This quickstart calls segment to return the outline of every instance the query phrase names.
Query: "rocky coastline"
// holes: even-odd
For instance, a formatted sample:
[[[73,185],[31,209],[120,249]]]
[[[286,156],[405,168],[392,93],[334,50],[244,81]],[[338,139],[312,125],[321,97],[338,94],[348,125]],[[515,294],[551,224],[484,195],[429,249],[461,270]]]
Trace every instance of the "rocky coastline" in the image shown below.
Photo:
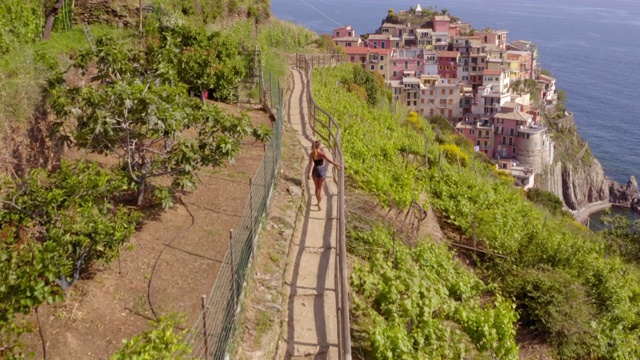
[[[562,199],[566,207],[573,212],[578,221],[584,221],[591,214],[597,211],[605,209],[613,205],[629,208],[635,211],[640,211],[640,195],[636,178],[632,175],[626,184],[621,184],[606,177],[603,167],[595,156],[591,155],[588,143],[581,139],[577,133],[577,128],[571,112],[565,118],[553,120],[548,124],[554,133],[557,134],[555,148],[558,159],[541,174],[542,181],[538,185]],[[576,156],[566,149],[581,149]]]

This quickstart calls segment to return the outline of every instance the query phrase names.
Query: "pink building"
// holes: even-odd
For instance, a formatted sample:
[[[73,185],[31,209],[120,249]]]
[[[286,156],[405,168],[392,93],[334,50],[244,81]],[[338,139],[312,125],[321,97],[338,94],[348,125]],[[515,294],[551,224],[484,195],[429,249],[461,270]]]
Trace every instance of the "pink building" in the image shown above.
[[[424,50],[419,48],[413,48],[409,49],[394,49],[391,56],[390,75],[388,80],[402,80],[406,72],[412,72],[417,77],[421,76],[421,72],[424,65]]]
[[[337,28],[333,30],[333,33],[332,38],[352,37],[356,37],[357,36],[354,29],[351,28],[351,26],[345,26],[343,27]]]
[[[392,49],[392,36],[387,34],[370,34],[365,41],[365,46],[370,48],[381,49]]]
[[[438,15],[434,16],[433,24],[433,28],[434,32],[441,32],[450,33],[450,20],[449,16],[443,15]]]
[[[484,31],[475,31],[473,35],[480,37],[483,44],[490,44],[498,46],[503,49],[506,49],[507,45],[507,38],[508,30],[495,30],[489,29]]]
[[[438,59],[438,73],[441,78],[446,79],[457,79],[457,66],[460,55],[458,51],[440,51],[437,53]]]
[[[499,113],[494,114],[492,119],[495,127],[495,154],[502,158],[515,157],[517,153],[518,139],[518,134],[521,127],[527,127],[533,123],[533,116],[526,113],[515,111],[517,112]]]

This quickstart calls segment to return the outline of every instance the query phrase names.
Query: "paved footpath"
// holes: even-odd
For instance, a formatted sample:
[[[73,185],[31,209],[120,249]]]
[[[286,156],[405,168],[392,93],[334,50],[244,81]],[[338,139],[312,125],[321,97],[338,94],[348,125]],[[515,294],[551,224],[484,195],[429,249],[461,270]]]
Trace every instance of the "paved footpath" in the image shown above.
[[[285,290],[288,300],[286,324],[283,328],[283,338],[280,342],[277,355],[277,359],[312,359],[317,360],[338,359],[338,338],[336,284],[336,271],[337,187],[329,170],[325,187],[325,195],[322,201],[322,212],[316,205],[313,181],[307,179],[306,174],[299,174],[305,179],[303,184],[306,200],[304,215],[297,223],[289,253],[289,259],[285,277]],[[307,104],[303,94],[306,84],[301,71],[292,68],[293,87],[288,104],[288,118],[291,125],[296,132],[307,156],[314,138],[312,130],[309,126]]]

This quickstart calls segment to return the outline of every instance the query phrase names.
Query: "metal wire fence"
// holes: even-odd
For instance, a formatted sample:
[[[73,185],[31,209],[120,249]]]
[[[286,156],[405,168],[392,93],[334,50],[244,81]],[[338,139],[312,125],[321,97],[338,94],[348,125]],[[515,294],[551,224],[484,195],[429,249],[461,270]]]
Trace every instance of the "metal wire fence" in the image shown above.
[[[257,244],[257,238],[264,215],[265,216],[277,175],[280,160],[283,117],[283,97],[282,90],[277,80],[274,82],[269,76],[269,82],[263,92],[262,103],[275,117],[272,137],[265,150],[264,156],[255,174],[251,179],[249,196],[241,217],[235,229],[230,231],[229,240],[229,247],[219,270],[213,287],[208,297],[203,296],[201,313],[189,333],[186,340],[191,349],[191,356],[194,358],[223,360],[228,357],[227,351],[235,329],[236,316],[245,280],[246,271],[250,263]],[[261,78],[261,85],[265,83]]]

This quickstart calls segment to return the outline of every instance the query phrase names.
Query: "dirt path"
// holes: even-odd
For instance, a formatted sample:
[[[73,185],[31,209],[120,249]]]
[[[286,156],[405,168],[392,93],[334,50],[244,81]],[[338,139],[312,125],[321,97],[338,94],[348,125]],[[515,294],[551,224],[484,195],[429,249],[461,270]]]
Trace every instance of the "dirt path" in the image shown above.
[[[120,259],[108,265],[95,265],[93,277],[79,282],[69,293],[65,302],[52,306],[42,306],[40,310],[41,323],[47,347],[47,359],[106,359],[121,346],[123,341],[148,328],[149,320],[175,310],[185,315],[184,328],[190,328],[201,309],[201,296],[210,292],[228,245],[230,229],[236,226],[248,196],[249,178],[253,176],[262,158],[264,146],[250,138],[243,140],[242,151],[234,163],[220,169],[204,168],[198,175],[200,181],[197,190],[183,197],[175,207],[148,220],[123,249]],[[34,351],[37,358],[42,358],[41,341],[35,332],[24,339],[28,351]],[[254,124],[272,124],[264,111],[248,109]],[[231,106],[220,104],[226,111],[241,110]]]
[[[312,138],[310,129],[306,123],[307,114],[306,102],[302,96],[304,83],[300,71],[291,70],[292,81],[288,92],[286,108],[287,118],[283,140],[283,165],[277,189],[269,210],[269,220],[267,231],[260,235],[259,247],[243,300],[242,315],[232,358],[252,360],[271,359],[338,359],[337,343],[338,335],[335,284],[335,241],[337,193],[333,181],[329,177],[321,212],[309,194],[313,194],[313,184],[306,178],[308,155]]]
[[[288,265],[285,275],[285,294],[288,294],[286,323],[283,339],[279,347],[279,358],[290,359],[312,358],[317,359],[338,359],[338,337],[336,283],[336,269],[337,187],[329,170],[320,211],[311,197],[313,193],[313,183],[305,177],[304,185],[307,196],[304,215],[295,230],[289,253]],[[308,109],[303,94],[307,85],[300,70],[291,70],[293,78],[293,86],[289,106],[288,119],[307,155],[313,139],[308,123]]]

